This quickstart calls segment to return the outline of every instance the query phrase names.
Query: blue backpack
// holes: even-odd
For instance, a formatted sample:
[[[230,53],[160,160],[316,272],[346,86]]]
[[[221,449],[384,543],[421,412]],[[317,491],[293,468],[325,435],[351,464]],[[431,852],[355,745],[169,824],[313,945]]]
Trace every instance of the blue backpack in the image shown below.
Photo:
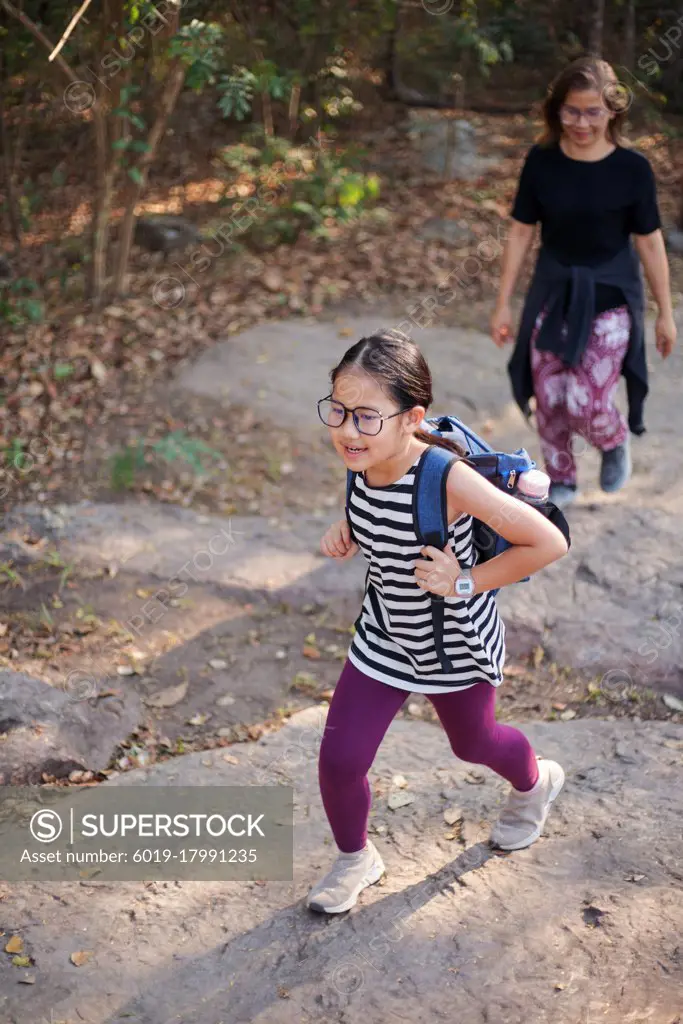
[[[416,534],[423,545],[431,545],[442,551],[448,541],[448,528],[446,483],[449,470],[458,457],[452,451],[432,445],[426,450],[419,463],[416,476],[414,505]],[[427,419],[423,424],[423,428],[446,439],[458,442],[466,450],[468,462],[490,482],[513,497],[518,497],[517,484],[522,473],[536,467],[535,463],[523,447],[510,454],[496,451],[474,432],[453,415]],[[475,519],[473,523],[473,541],[477,554],[476,564],[480,564],[498,555],[511,545],[489,525]],[[435,644],[443,672],[453,671],[443,647],[444,598],[430,593]],[[570,546],[571,542],[568,524],[562,512],[551,502],[547,501],[536,508],[558,527]],[[346,515],[350,526],[349,503],[355,472],[347,470]]]

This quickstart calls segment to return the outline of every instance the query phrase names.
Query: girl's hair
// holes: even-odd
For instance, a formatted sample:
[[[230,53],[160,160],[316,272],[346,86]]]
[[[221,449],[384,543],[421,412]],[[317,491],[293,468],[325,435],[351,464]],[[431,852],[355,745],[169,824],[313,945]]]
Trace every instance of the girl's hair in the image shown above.
[[[573,61],[555,78],[549,87],[543,106],[544,130],[538,140],[540,145],[545,146],[558,143],[563,131],[560,119],[560,110],[570,92],[591,90],[600,93],[604,105],[616,115],[610,119],[607,129],[607,135],[615,145],[628,145],[622,134],[622,124],[630,103],[630,90],[619,83],[617,76],[612,67],[607,62],[592,56],[584,56]]]
[[[433,401],[431,373],[424,357],[417,345],[398,329],[383,329],[366,338],[362,338],[347,351],[339,363],[330,373],[333,388],[340,374],[353,368],[359,368],[374,378],[404,412],[421,405],[427,410]],[[416,440],[448,449],[463,458],[467,458],[468,453],[460,444],[434,435],[422,429],[415,432]]]

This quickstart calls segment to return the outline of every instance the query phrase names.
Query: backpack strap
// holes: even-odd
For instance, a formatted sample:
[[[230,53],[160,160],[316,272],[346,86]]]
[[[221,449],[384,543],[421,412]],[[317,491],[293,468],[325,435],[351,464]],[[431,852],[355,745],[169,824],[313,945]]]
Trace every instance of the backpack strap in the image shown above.
[[[458,460],[458,456],[446,449],[436,446],[430,446],[424,453],[418,465],[413,494],[413,519],[418,540],[423,545],[431,545],[442,551],[448,541],[447,490],[448,474],[453,463]],[[453,672],[453,667],[445,652],[443,644],[445,603],[441,596],[430,593],[434,641],[441,668],[445,672]]]
[[[345,509],[345,513],[352,539],[355,539],[349,513],[350,501],[356,473],[351,470],[347,470]]]

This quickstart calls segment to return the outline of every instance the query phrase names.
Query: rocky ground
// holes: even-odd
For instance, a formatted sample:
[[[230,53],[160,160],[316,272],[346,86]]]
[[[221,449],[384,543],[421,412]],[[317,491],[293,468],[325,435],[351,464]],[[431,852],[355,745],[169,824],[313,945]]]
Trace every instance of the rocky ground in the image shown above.
[[[295,790],[295,872],[293,882],[7,883],[0,894],[2,949],[21,939],[19,962],[7,951],[0,960],[3,1019],[14,1024],[124,1024],[225,1024],[243,1021],[411,1020],[419,1014],[501,1024],[590,1021],[679,1022],[681,982],[680,766],[683,747],[680,631],[682,579],[674,529],[681,497],[677,459],[679,353],[663,368],[654,357],[648,433],[634,445],[635,478],[625,491],[609,499],[595,488],[598,465],[594,452],[579,453],[584,496],[571,513],[573,553],[529,583],[512,587],[499,598],[511,638],[506,682],[500,692],[500,717],[521,723],[541,752],[560,759],[569,781],[543,841],[525,853],[495,857],[484,840],[505,791],[496,779],[455,762],[424,698],[413,698],[394,724],[373,770],[374,832],[387,861],[388,875],[347,918],[324,922],[304,912],[302,897],[333,855],[316,787],[317,733],[346,651],[365,575],[360,560],[337,565],[318,554],[318,537],[339,511],[344,484],[314,413],[331,365],[351,342],[377,325],[399,323],[400,312],[384,311],[316,322],[268,324],[237,335],[186,367],[170,385],[164,401],[212,403],[220,417],[248,410],[248,427],[274,439],[279,469],[249,507],[229,515],[132,496],[129,500],[18,504],[6,518],[1,538],[6,601],[2,634],[3,739],[0,760],[4,780],[113,786],[248,784],[254,773]],[[502,355],[481,332],[438,324],[415,333],[433,369],[437,409],[458,412],[501,447],[525,445],[537,457],[537,442],[509,400]],[[413,798],[392,810],[386,800],[398,790]],[[73,951],[89,953],[80,967],[69,959]]]

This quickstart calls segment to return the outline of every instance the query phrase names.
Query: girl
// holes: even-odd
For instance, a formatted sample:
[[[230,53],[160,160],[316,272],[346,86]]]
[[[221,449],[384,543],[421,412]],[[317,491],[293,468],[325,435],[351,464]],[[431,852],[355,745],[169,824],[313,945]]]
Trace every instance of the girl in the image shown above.
[[[504,658],[504,629],[490,591],[520,580],[564,555],[568,548],[562,533],[536,510],[503,494],[461,459],[456,459],[447,476],[449,541],[444,550],[420,546],[413,521],[412,502],[416,469],[429,444],[440,444],[462,455],[463,450],[420,429],[433,397],[430,369],[416,345],[397,329],[364,338],[348,350],[331,375],[332,393],[318,403],[319,413],[345,466],[355,471],[349,514],[353,536],[345,517],[325,533],[321,543],[323,554],[340,559],[352,558],[360,548],[369,563],[366,592],[348,657],[332,698],[320,751],[319,776],[322,799],[340,855],[331,870],[309,894],[307,904],[314,911],[339,914],[353,906],[363,888],[381,878],[385,866],[367,834],[370,794],[367,774],[384,734],[411,691],[429,695],[457,757],[488,766],[509,781],[513,788],[491,839],[505,850],[518,850],[539,838],[550,806],[564,783],[563,769],[553,761],[538,760],[522,732],[495,722],[495,688],[501,683]],[[498,530],[514,546],[484,564],[476,565],[472,519],[506,524]],[[444,645],[454,671],[442,672],[433,641],[430,592],[442,596],[445,604]],[[454,597],[455,584],[465,579],[469,597]]]
[[[643,434],[643,405],[648,390],[644,338],[644,298],[638,258],[630,242],[631,234],[659,309],[655,330],[657,350],[666,359],[676,339],[669,286],[668,265],[660,225],[653,171],[645,157],[626,147],[619,130],[625,113],[625,92],[608,63],[588,57],[573,62],[552,84],[544,106],[545,132],[526,157],[512,211],[512,224],[505,250],[497,305],[490,324],[493,340],[500,347],[509,339],[512,319],[509,303],[519,271],[534,238],[536,222],[541,222],[541,250],[524,307],[509,370],[515,399],[527,417],[532,394],[543,456],[551,483],[550,501],[563,509],[577,498],[577,472],[570,442],[577,433],[603,453],[599,486],[608,493],[621,489],[631,474],[629,432]],[[626,378],[629,412],[628,424],[613,403],[621,374]]]

